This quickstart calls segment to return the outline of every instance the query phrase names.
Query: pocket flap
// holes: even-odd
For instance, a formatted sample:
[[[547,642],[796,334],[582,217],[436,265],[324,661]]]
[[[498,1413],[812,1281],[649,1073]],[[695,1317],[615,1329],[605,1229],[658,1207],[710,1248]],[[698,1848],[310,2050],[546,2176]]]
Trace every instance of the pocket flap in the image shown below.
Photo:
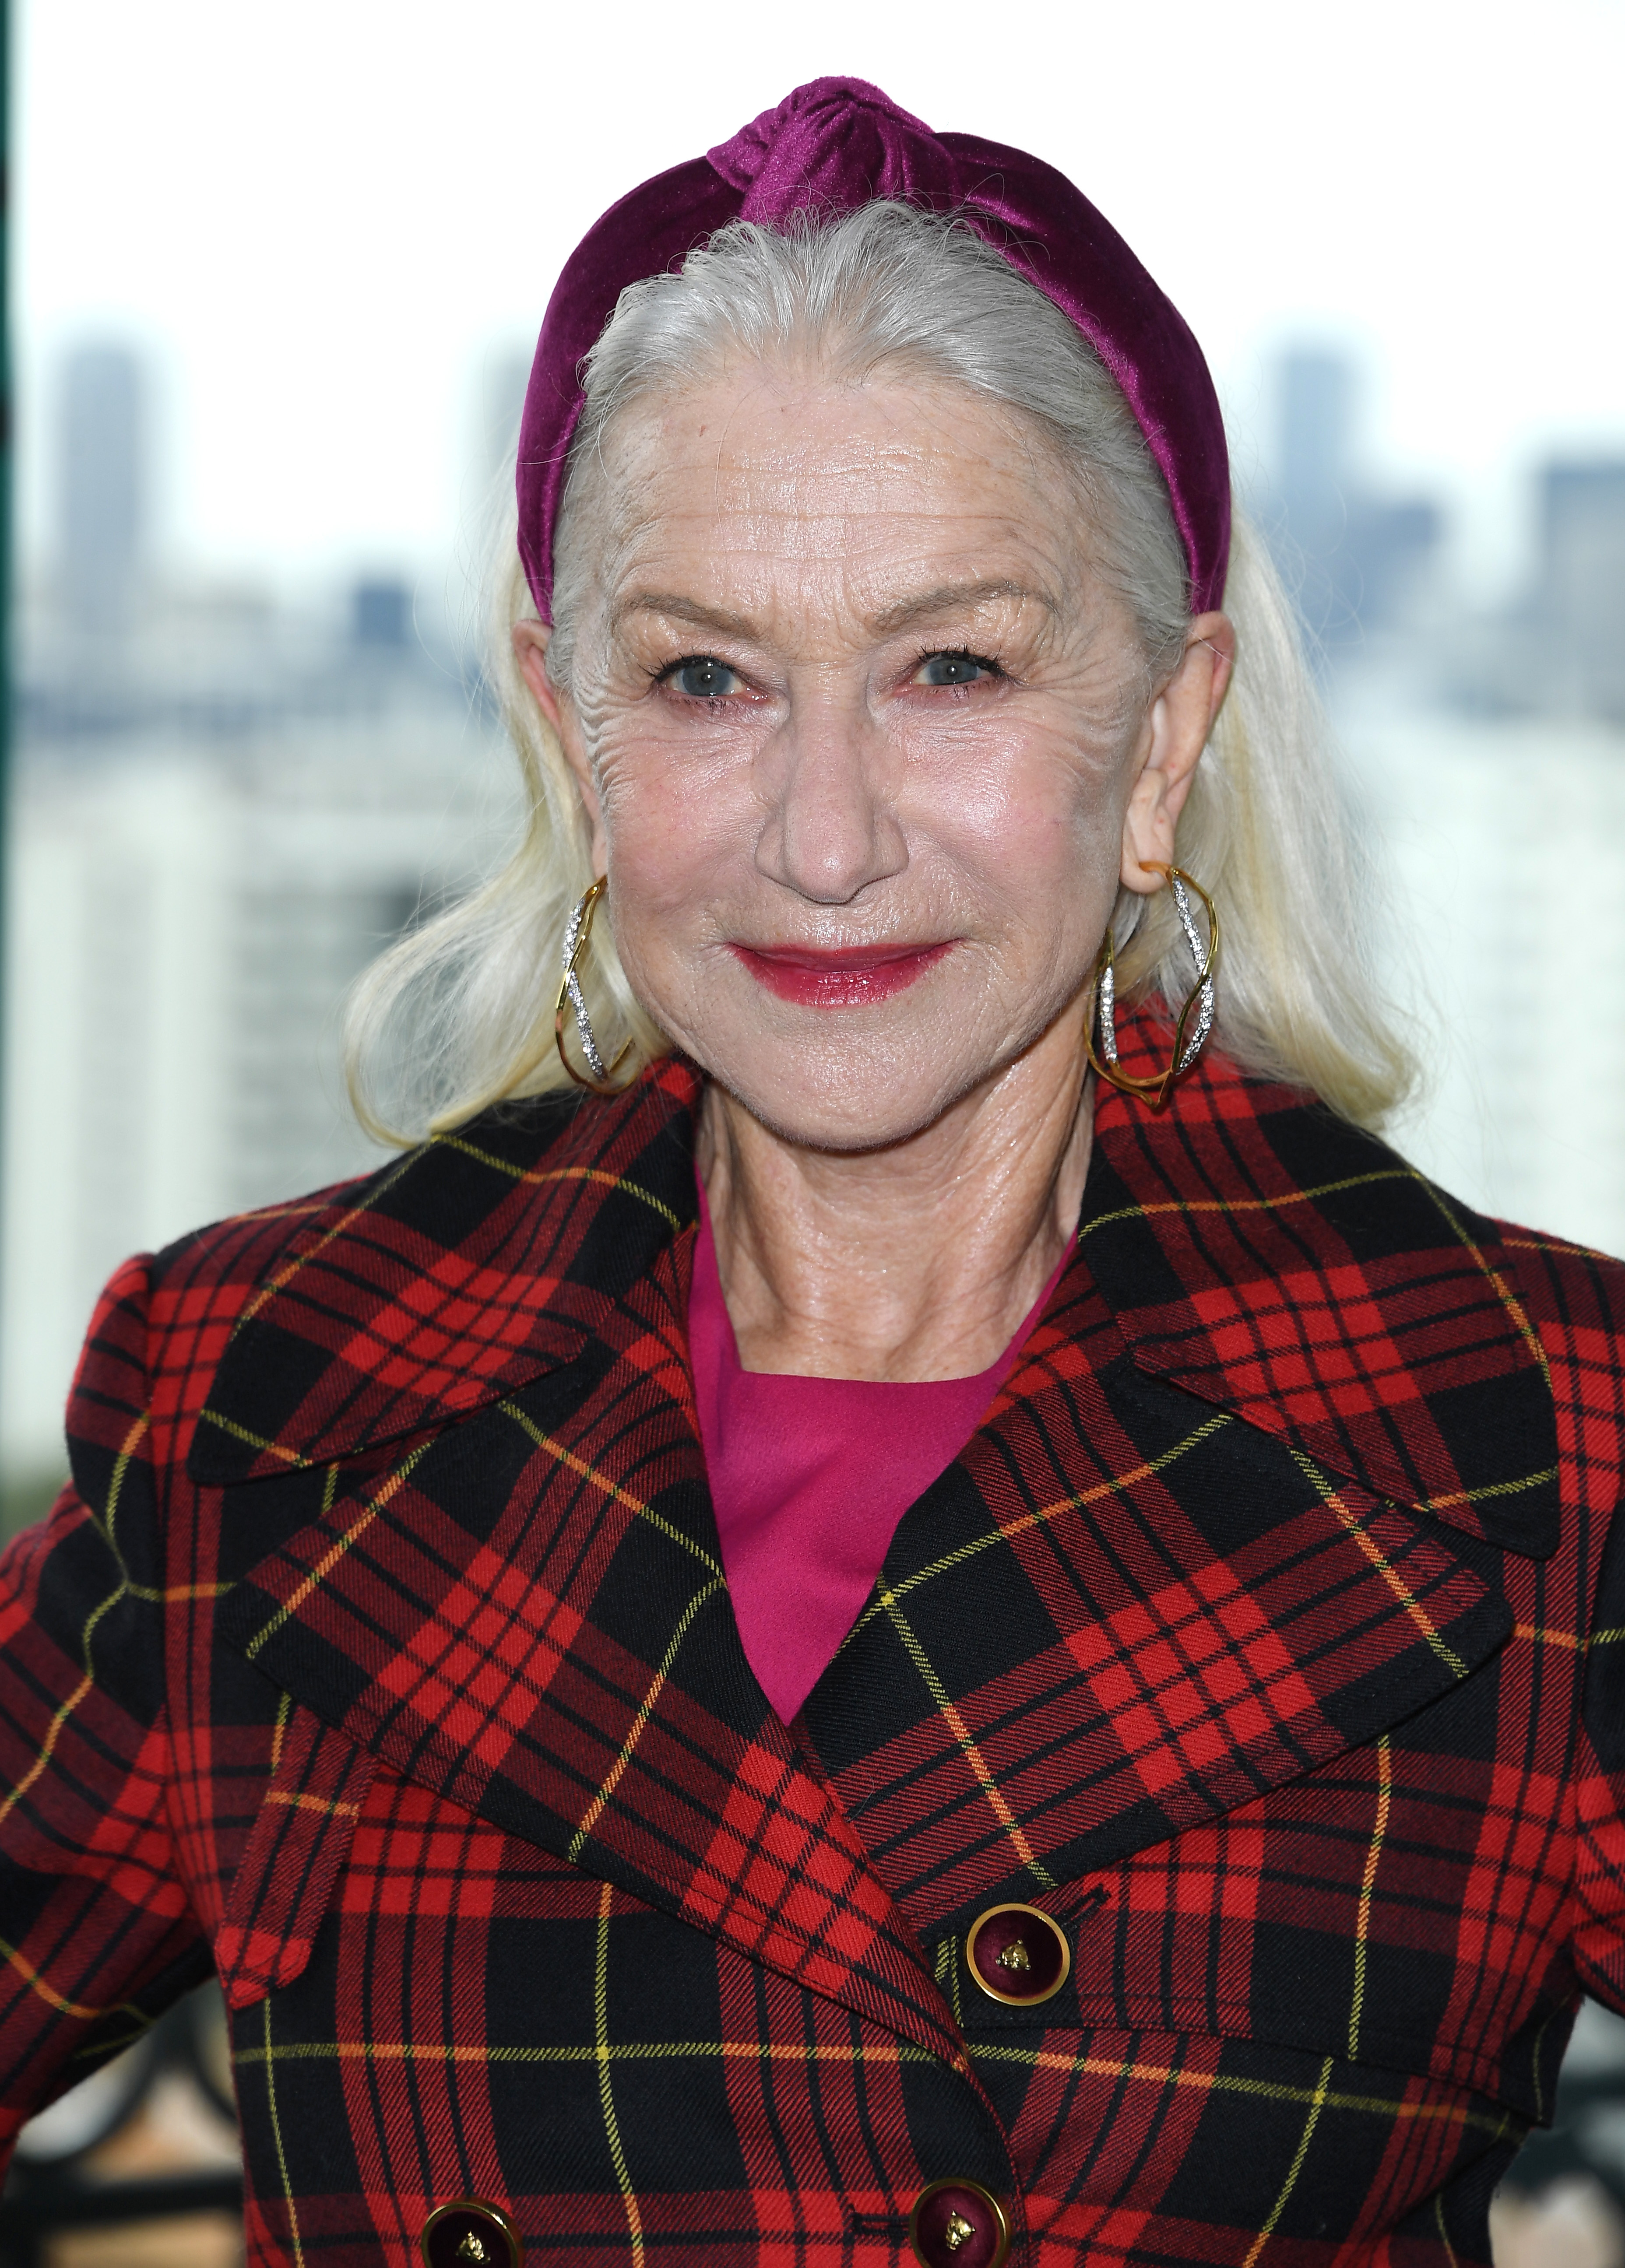
[[[374,1757],[296,1705],[286,1725],[267,1792],[234,1879],[214,1953],[228,2007],[241,2009],[292,1981],[307,1965],[375,1767]]]

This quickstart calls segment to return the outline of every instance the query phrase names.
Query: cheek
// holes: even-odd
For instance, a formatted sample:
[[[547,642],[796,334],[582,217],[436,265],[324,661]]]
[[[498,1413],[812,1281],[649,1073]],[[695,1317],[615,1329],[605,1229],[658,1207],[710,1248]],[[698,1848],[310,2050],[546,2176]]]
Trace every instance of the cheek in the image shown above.
[[[956,768],[949,793],[937,795],[931,831],[948,860],[1020,920],[1023,925],[1051,930],[1116,891],[1124,803],[1116,756],[1093,756],[1062,733],[1040,733],[983,742],[971,761]]]
[[[645,916],[658,916],[663,924],[685,909],[696,912],[740,848],[742,830],[749,821],[749,780],[743,766],[714,757],[674,759],[669,751],[636,740],[603,748],[595,772],[615,902],[626,922],[640,926]]]

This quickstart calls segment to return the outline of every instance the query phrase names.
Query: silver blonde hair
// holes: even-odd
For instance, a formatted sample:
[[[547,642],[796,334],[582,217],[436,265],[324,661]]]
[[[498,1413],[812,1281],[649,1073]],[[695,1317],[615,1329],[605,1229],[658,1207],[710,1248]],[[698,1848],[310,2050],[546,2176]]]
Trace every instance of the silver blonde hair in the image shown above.
[[[1164,483],[1129,408],[1099,358],[1061,313],[965,225],[883,201],[822,224],[809,217],[780,232],[741,222],[720,230],[683,266],[626,290],[583,369],[585,399],[558,519],[550,678],[566,689],[609,539],[604,438],[617,416],[646,397],[692,389],[737,361],[790,362],[853,383],[884,372],[960,384],[1029,420],[1074,471],[1098,564],[1127,608],[1138,632],[1148,700],[1180,656],[1190,621],[1188,578]],[[1350,1121],[1378,1125],[1409,1092],[1413,1065],[1375,991],[1361,942],[1367,879],[1341,797],[1325,719],[1292,609],[1259,541],[1237,518],[1224,600],[1238,639],[1235,675],[1178,826],[1176,856],[1219,903],[1223,928],[1215,1043],[1251,1072],[1308,1087]],[[494,596],[491,672],[523,775],[528,812],[522,839],[506,865],[474,894],[391,947],[364,976],[351,998],[346,1033],[350,1088],[363,1124],[381,1138],[401,1142],[460,1123],[496,1101],[566,1087],[551,1034],[561,939],[570,909],[592,881],[587,819],[558,743],[516,667],[512,627],[535,613],[509,519]],[[1113,917],[1119,999],[1183,1000],[1194,972],[1166,891],[1149,899],[1121,891]],[[606,1057],[632,1042],[624,1076],[668,1050],[664,1037],[632,996],[604,924],[592,945],[591,1007]]]

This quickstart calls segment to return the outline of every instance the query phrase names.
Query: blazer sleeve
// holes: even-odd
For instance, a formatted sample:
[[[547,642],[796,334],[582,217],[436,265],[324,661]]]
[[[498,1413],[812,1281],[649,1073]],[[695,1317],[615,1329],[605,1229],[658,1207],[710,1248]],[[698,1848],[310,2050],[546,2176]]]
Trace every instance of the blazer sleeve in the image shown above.
[[[210,1972],[209,1948],[178,1874],[170,1830],[171,1758],[163,1673],[163,1586],[145,1370],[148,1270],[142,1259],[121,1269],[99,1303],[70,1400],[69,1434],[74,1478],[47,1520],[16,1540],[0,1558],[0,2150],[1,2160],[26,2118],[143,2033],[163,2008]]]
[[[1625,1513],[1616,1513],[1606,1546],[1587,1649],[1577,1803],[1579,1844],[1576,1882],[1578,1912],[1575,1949],[1581,1984],[1614,2010],[1625,2014]]]

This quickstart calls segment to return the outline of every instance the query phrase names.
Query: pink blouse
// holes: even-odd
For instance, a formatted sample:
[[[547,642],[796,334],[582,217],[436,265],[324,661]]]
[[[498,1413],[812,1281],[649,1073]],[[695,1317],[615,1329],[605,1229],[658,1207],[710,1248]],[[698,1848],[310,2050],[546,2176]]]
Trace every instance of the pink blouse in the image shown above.
[[[1009,1373],[1072,1255],[1075,1239],[1016,1336],[993,1366],[975,1376],[921,1382],[871,1381],[744,1372],[720,1286],[711,1223],[702,1189],[689,1316],[691,1350],[700,1429],[728,1582],[744,1650],[760,1685],[782,1720],[792,1720],[868,1599],[901,1516],[963,1449]]]

